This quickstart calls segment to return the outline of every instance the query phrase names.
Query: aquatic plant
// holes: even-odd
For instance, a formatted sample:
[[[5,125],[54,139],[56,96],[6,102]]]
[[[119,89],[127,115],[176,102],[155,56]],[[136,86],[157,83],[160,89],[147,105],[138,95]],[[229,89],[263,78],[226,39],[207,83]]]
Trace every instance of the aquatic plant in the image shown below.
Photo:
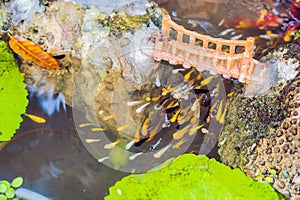
[[[214,159],[210,159],[202,154],[198,156],[191,154],[186,154],[174,159],[174,158],[167,161],[163,164],[144,174],[131,175],[123,179],[110,188],[110,195],[104,198],[107,200],[114,199],[191,199],[271,199],[269,200],[284,199],[275,192],[269,184],[255,181],[244,174],[241,170],[237,169],[232,170],[227,166],[218,162]]]
[[[6,180],[4,180],[0,181],[0,200],[17,200],[19,199],[15,197],[16,195],[14,194],[16,194],[15,190],[20,187],[23,183],[23,178],[21,177],[17,177],[10,183]]]
[[[13,54],[6,43],[4,41],[0,41],[0,100],[1,104],[0,111],[0,141],[6,141],[10,140],[13,135],[18,128],[22,120],[21,114],[25,113],[28,102],[27,98],[27,92],[25,88],[26,85],[23,83],[24,77],[20,73],[19,69],[14,58]]]

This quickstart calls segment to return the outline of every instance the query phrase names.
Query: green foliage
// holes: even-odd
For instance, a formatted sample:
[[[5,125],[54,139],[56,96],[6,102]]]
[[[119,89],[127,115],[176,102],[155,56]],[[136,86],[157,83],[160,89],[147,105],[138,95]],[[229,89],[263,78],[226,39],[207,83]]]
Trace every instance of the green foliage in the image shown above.
[[[7,181],[6,180],[0,181],[0,200],[18,200],[18,198],[15,198],[15,190],[20,187],[23,183],[23,178],[21,177],[16,177],[12,182],[12,184],[11,184]]]
[[[298,40],[300,37],[300,33],[298,32],[296,32],[294,40]]]
[[[237,169],[232,170],[231,168],[218,162],[214,159],[210,159],[203,155],[198,156],[191,154],[185,154],[175,159],[169,160],[161,166],[144,174],[138,174],[127,176],[110,188],[110,195],[104,198],[107,200],[111,200],[116,199],[120,200],[124,199],[137,200],[148,200],[152,199],[159,200],[171,199],[176,200],[221,199],[237,199],[254,200],[258,199],[263,200],[270,200],[283,199],[279,194],[274,191],[272,187],[268,183],[258,182],[246,176],[241,170]]]
[[[4,41],[0,41],[0,106],[0,141],[9,141],[15,132],[19,127],[22,121],[21,114],[25,113],[28,102],[27,98],[26,98],[28,94],[25,88],[24,77],[20,75],[19,69],[14,58],[13,54],[6,43]]]

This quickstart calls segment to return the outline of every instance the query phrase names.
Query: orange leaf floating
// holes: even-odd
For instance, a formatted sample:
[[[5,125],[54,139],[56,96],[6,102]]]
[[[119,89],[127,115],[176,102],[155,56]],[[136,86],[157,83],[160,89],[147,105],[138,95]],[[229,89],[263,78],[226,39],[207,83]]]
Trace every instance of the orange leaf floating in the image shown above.
[[[18,36],[10,36],[9,45],[14,52],[21,55],[23,59],[32,61],[36,64],[46,69],[50,69],[59,68],[59,65],[57,61],[49,54],[36,44],[26,39],[22,38]]]

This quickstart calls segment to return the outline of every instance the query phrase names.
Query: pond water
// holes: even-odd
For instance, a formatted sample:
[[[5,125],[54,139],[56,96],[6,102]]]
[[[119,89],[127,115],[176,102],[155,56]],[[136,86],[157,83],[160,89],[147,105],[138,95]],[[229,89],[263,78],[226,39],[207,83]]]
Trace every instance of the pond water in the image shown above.
[[[14,139],[6,145],[0,147],[0,164],[1,179],[11,180],[18,175],[24,177],[24,183],[23,187],[37,192],[51,199],[101,199],[108,194],[108,188],[127,174],[108,167],[100,163],[93,157],[90,154],[83,145],[75,128],[71,108],[67,106],[66,110],[54,113],[51,117],[47,116],[39,106],[39,98],[33,97],[30,101],[27,111],[29,113],[39,113],[39,116],[43,117],[48,121],[44,124],[39,124],[25,117],[20,129],[18,130]]]
[[[42,97],[39,98],[34,95],[29,100],[29,104],[27,109],[27,113],[35,114],[46,119],[47,123],[41,124],[34,122],[25,116],[23,116],[23,121],[13,140],[8,143],[2,143],[0,147],[0,179],[12,180],[15,176],[22,176],[25,181],[23,186],[39,193],[51,199],[55,199],[59,200],[66,199],[103,199],[108,193],[108,188],[113,185],[117,181],[129,174],[124,172],[110,168],[95,159],[86,148],[79,137],[74,121],[72,112],[72,108],[58,104],[59,109],[54,112],[45,110],[41,106]],[[286,13],[288,6],[284,3],[269,1],[220,1],[216,0],[198,1],[169,1],[158,0],[156,1],[170,13],[174,21],[185,26],[187,28],[198,32],[216,37],[243,39],[250,36],[254,36],[258,38],[256,45],[256,58],[260,57],[264,49],[278,45],[281,41],[274,41],[260,35],[265,35],[265,30],[259,29],[253,24],[251,20],[256,20],[260,9],[267,8],[278,12],[282,12]],[[148,149],[159,143],[160,139],[164,137],[165,132],[162,132],[153,139],[153,141],[142,146],[136,145],[141,149]],[[198,153],[195,149],[199,150],[199,146],[203,141],[203,136],[195,139],[193,143],[187,151]],[[225,83],[225,92],[227,95],[234,84],[234,81],[225,81],[221,78],[217,80]],[[219,158],[217,152],[217,146],[215,145],[208,154],[209,157]],[[271,28],[274,33],[279,34],[280,26],[276,26]],[[222,126],[218,125],[212,128],[216,133],[221,130]],[[209,103],[206,107],[204,112],[208,112],[212,105]],[[78,111],[77,114],[85,120],[85,114]],[[139,10],[143,7],[138,3],[134,8]],[[49,105],[54,104],[55,98],[47,102]],[[245,28],[237,28],[241,21]],[[128,1],[128,5],[136,3],[133,1]],[[110,10],[108,0],[105,5]],[[163,145],[167,139],[165,135],[165,140],[161,144]],[[85,1],[85,6],[90,4]]]

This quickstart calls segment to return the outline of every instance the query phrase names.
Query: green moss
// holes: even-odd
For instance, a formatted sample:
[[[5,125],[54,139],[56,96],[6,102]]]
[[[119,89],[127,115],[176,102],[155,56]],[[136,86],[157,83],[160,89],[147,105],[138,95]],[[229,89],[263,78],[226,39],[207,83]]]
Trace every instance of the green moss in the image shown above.
[[[27,98],[27,91],[25,88],[24,77],[20,75],[19,69],[14,58],[13,54],[6,43],[4,41],[0,41],[0,106],[0,141],[6,141],[10,140],[13,135],[20,125],[22,121],[21,114],[25,113],[28,102]]]
[[[244,200],[259,199],[263,200],[266,199],[274,200],[283,198],[276,193],[269,184],[255,181],[248,177],[246,177],[244,173],[238,169],[233,170],[227,166],[218,162],[214,159],[210,159],[203,155],[198,156],[191,154],[185,154],[175,159],[166,161],[163,165],[167,167],[162,168],[158,166],[157,170],[152,170],[144,174],[131,175],[123,179],[110,188],[110,195],[105,198],[105,200],[116,199],[120,200],[125,199],[135,200],[136,199],[144,200],[156,199],[154,200],[173,199],[177,200],[182,199],[196,199],[246,199]]]

